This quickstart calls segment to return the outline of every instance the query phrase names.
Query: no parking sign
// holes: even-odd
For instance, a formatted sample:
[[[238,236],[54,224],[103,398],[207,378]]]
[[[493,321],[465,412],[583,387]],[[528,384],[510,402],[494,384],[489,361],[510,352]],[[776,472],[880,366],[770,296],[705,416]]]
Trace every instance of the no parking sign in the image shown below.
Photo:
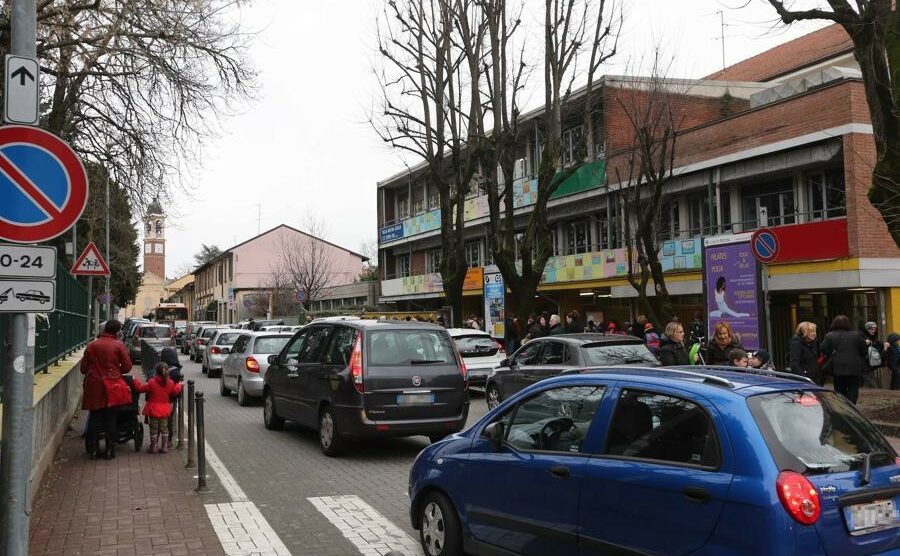
[[[81,161],[69,145],[54,135],[39,128],[23,126],[0,126],[0,199],[5,200],[0,205],[0,238],[19,243],[33,243],[45,241],[58,236],[70,229],[81,215],[86,205],[88,190],[87,176]]]

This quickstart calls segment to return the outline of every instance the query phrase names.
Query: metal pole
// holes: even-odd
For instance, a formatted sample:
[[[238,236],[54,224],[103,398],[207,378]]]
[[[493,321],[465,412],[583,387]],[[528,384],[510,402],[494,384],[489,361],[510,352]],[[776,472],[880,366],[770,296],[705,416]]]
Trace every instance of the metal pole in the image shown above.
[[[0,442],[0,527],[0,551],[5,556],[26,556],[28,552],[29,528],[29,481],[32,464],[33,418],[33,388],[34,366],[27,362],[27,319],[24,313],[10,314],[8,338],[8,359],[3,363],[4,385],[3,395],[2,438]],[[35,0],[11,0],[10,53],[33,58],[36,54],[36,15]]]
[[[205,439],[204,414],[204,392],[196,392],[195,397],[197,429],[197,443],[198,491],[207,491],[206,476]]]
[[[769,279],[768,264],[761,264],[762,280],[765,314],[766,349],[771,353],[774,348],[773,344],[771,310],[771,305],[769,297]]]
[[[185,425],[184,416],[184,391],[183,388],[176,399],[178,407],[178,433],[176,449],[182,449],[184,442]]]
[[[109,176],[107,171],[105,182],[105,201],[107,213],[106,222],[106,239],[106,262],[111,268],[110,249],[110,220],[111,216],[110,205],[110,189]],[[106,300],[105,314],[107,320],[112,319],[111,308],[111,296],[110,294],[111,276],[107,276],[105,280],[106,286],[105,290]]]
[[[194,428],[195,404],[191,402],[194,398],[194,391],[195,389],[194,380],[188,380],[187,408],[188,410],[188,432],[187,436],[188,444],[188,450],[186,466],[187,468],[191,468],[195,466],[194,457],[195,444],[194,443]]]
[[[92,333],[92,327],[91,323],[92,317],[92,309],[93,287],[93,277],[89,275],[88,280],[88,287],[87,310],[87,341],[90,341],[94,336]]]

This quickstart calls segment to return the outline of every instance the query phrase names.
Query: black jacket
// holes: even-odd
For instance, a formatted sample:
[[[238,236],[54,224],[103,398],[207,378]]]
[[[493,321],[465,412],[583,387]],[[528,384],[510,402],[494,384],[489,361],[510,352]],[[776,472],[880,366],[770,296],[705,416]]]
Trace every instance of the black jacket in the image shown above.
[[[861,376],[864,371],[868,371],[867,354],[867,347],[863,338],[858,332],[841,330],[827,332],[821,347],[826,359],[825,370],[835,376]]]
[[[714,340],[710,340],[707,346],[707,353],[705,359],[706,365],[725,365],[730,366],[731,362],[728,357],[728,353],[733,349],[743,347],[733,339],[725,348],[721,348]]]
[[[566,329],[560,324],[555,324],[548,330],[547,335],[549,336],[565,334],[567,333]]]
[[[688,352],[684,345],[675,342],[666,338],[661,341],[659,352],[659,358],[663,366],[686,365],[690,365],[690,360]]]
[[[804,341],[801,335],[796,335],[791,338],[789,346],[789,364],[791,372],[795,374],[807,376],[815,376],[818,372],[818,364],[817,360],[819,352],[818,340],[810,342]]]

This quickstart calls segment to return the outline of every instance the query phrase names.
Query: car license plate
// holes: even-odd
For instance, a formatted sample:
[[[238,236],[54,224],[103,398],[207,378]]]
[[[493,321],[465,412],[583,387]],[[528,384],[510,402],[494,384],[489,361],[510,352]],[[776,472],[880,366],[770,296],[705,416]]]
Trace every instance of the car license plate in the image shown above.
[[[401,394],[397,395],[397,406],[429,405],[433,404],[435,400],[434,394],[430,393],[425,393],[421,394]]]
[[[863,534],[875,529],[883,529],[900,525],[900,513],[892,500],[884,500],[874,502],[849,506],[845,513],[851,535]]]

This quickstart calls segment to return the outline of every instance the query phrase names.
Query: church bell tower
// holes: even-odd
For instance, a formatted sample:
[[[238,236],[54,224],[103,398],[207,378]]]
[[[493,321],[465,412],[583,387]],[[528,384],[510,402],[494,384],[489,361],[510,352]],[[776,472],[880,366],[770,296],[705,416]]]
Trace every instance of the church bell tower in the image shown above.
[[[144,272],[150,272],[165,280],[165,219],[165,215],[157,197],[148,207],[144,222],[144,261],[143,266]]]

